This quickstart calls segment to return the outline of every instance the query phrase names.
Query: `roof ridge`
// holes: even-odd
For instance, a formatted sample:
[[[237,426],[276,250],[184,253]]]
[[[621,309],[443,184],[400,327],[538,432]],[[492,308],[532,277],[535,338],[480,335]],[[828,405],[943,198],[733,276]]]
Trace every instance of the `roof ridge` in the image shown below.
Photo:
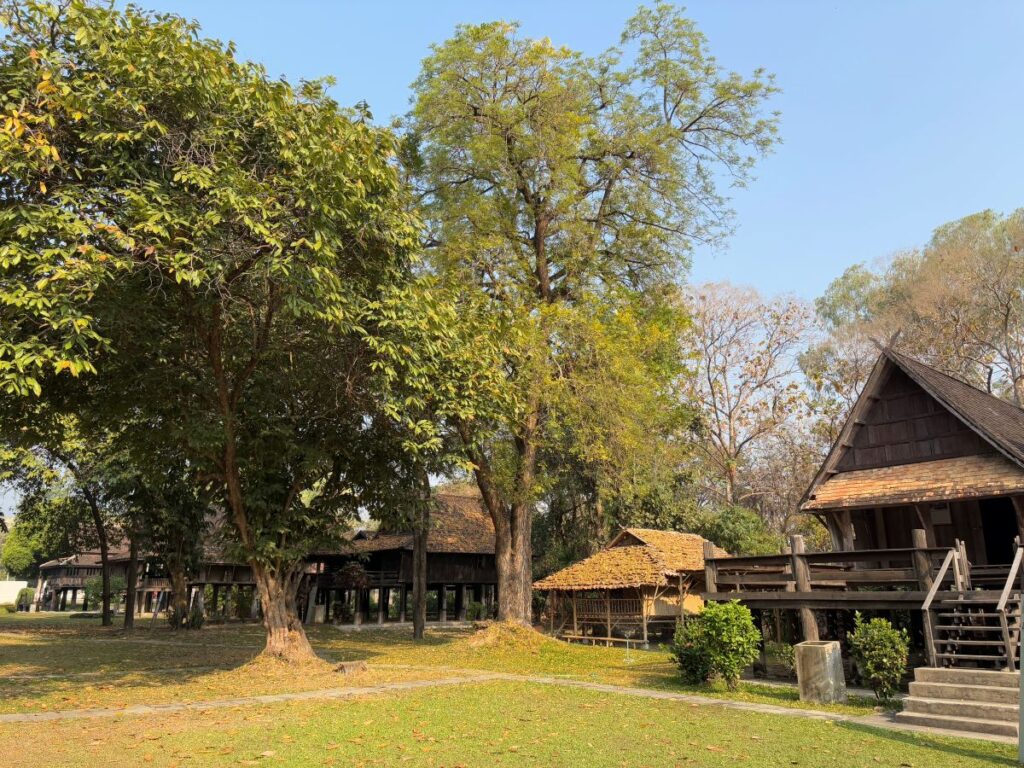
[[[934,366],[919,359],[894,350],[889,349],[885,352],[891,356],[899,358],[901,362],[906,362],[926,368],[931,372],[938,374],[961,386],[968,388],[974,392],[984,395],[1000,403],[1011,407],[1024,413],[1024,408],[1011,401],[993,394],[962,379],[946,372]]]

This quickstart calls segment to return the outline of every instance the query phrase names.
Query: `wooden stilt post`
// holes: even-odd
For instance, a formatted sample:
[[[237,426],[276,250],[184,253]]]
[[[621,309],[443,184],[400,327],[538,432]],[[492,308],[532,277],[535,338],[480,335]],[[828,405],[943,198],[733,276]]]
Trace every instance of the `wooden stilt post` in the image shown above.
[[[705,569],[705,591],[708,593],[714,593],[718,591],[717,584],[717,566],[714,560],[715,555],[713,542],[705,540],[703,544],[703,550]]]
[[[378,624],[383,624],[385,619],[386,611],[386,605],[387,589],[381,586],[377,591],[378,602],[377,621]]]
[[[399,607],[399,620],[402,624],[406,622],[407,600],[407,586],[403,583],[400,588]]]
[[[606,644],[609,648],[611,645],[612,628],[611,619],[611,591],[606,589],[606,611],[607,633],[607,639]]]
[[[644,647],[646,648],[648,644],[647,600],[643,590],[638,588],[638,592],[641,602],[642,637]]]
[[[917,528],[911,530],[912,545],[915,549],[912,559],[919,592],[929,593],[933,583],[930,555],[924,551],[927,547],[927,534],[925,530]],[[927,656],[931,666],[936,666],[936,651],[934,641],[934,622],[930,611],[923,611],[923,632]]]
[[[579,631],[577,615],[577,602],[576,591],[571,591],[572,609],[573,634],[579,636]]]
[[[791,547],[792,569],[797,593],[809,593],[811,589],[809,567],[803,555],[805,550],[803,536],[799,535],[794,535],[790,537]],[[817,623],[812,609],[803,606],[799,609],[804,641],[815,641],[819,639]]]

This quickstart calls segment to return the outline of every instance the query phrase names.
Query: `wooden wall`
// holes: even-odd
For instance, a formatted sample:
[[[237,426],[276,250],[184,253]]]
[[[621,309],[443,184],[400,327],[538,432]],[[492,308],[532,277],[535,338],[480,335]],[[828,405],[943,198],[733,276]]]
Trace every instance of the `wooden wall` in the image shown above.
[[[899,369],[893,368],[889,378],[880,388],[879,399],[875,401],[864,416],[864,423],[855,430],[851,447],[847,449],[835,469],[840,472],[992,452],[991,447]]]

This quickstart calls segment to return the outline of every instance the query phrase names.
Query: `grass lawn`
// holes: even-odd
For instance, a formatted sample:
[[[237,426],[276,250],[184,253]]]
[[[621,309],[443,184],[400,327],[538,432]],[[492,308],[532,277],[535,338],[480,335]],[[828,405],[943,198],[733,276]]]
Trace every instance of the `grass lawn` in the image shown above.
[[[254,705],[166,714],[52,722],[0,724],[0,766],[213,765],[388,765],[435,766],[530,765],[973,766],[1014,765],[1014,747],[873,730],[860,725],[763,714],[525,682],[501,681],[363,695],[344,700],[323,700]],[[414,643],[398,632],[341,632],[330,627],[315,627],[310,636],[320,656],[330,660],[367,660],[371,670],[344,677],[323,664],[298,673],[278,665],[250,662],[261,646],[262,630],[255,626],[212,626],[195,633],[176,633],[145,620],[130,639],[93,621],[45,617],[0,617],[0,712],[36,712],[92,707],[119,707],[134,703],[199,702],[245,695],[371,685],[382,682],[452,677],[456,669],[535,674],[798,706],[793,691],[749,685],[734,693],[682,687],[664,654],[567,645],[544,639],[508,639],[489,645],[466,631],[434,632],[425,643]],[[857,715],[871,710],[864,702],[840,710]]]

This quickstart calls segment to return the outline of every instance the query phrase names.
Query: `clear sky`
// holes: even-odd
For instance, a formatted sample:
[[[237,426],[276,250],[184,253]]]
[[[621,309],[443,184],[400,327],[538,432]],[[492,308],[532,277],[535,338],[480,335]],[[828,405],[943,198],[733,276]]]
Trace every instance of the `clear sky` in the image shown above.
[[[926,241],[936,225],[986,208],[1007,211],[1024,205],[1024,68],[1020,51],[1024,27],[1024,3],[1019,0],[965,2],[872,0],[829,1],[699,0],[685,5],[709,39],[711,49],[724,67],[747,73],[759,65],[775,73],[783,92],[772,105],[782,113],[781,147],[757,168],[757,180],[734,196],[737,232],[724,250],[696,253],[692,279],[749,282],[767,293],[790,292],[812,299],[850,263],[873,260]],[[334,95],[344,104],[366,99],[379,121],[407,111],[409,87],[430,44],[444,40],[457,24],[505,18],[522,21],[524,32],[594,54],[617,42],[624,22],[636,7],[631,0],[428,1],[344,0],[136,0],[144,6],[196,18],[209,36],[236,41],[240,55],[264,63],[271,74],[296,79],[331,74],[339,81]]]
[[[702,0],[686,5],[723,67],[746,73],[761,65],[775,74],[783,92],[771,105],[782,113],[781,147],[758,167],[756,181],[734,195],[737,231],[723,250],[696,253],[692,277],[697,281],[725,279],[752,284],[768,294],[787,292],[811,299],[850,264],[874,260],[925,241],[935,226],[985,208],[1007,211],[1024,205],[1024,69],[1020,52],[1024,26],[1024,1],[990,0],[972,2],[861,0],[840,3],[821,0]],[[240,56],[262,62],[271,74],[296,79],[332,75],[339,80],[333,95],[347,105],[365,99],[381,122],[408,109],[408,90],[431,43],[443,41],[457,24],[505,18],[522,21],[524,34],[544,37],[593,55],[615,43],[635,4],[618,0],[533,0],[518,2],[431,0],[394,1],[376,0],[137,0],[141,5],[198,19],[207,36],[236,42]]]

